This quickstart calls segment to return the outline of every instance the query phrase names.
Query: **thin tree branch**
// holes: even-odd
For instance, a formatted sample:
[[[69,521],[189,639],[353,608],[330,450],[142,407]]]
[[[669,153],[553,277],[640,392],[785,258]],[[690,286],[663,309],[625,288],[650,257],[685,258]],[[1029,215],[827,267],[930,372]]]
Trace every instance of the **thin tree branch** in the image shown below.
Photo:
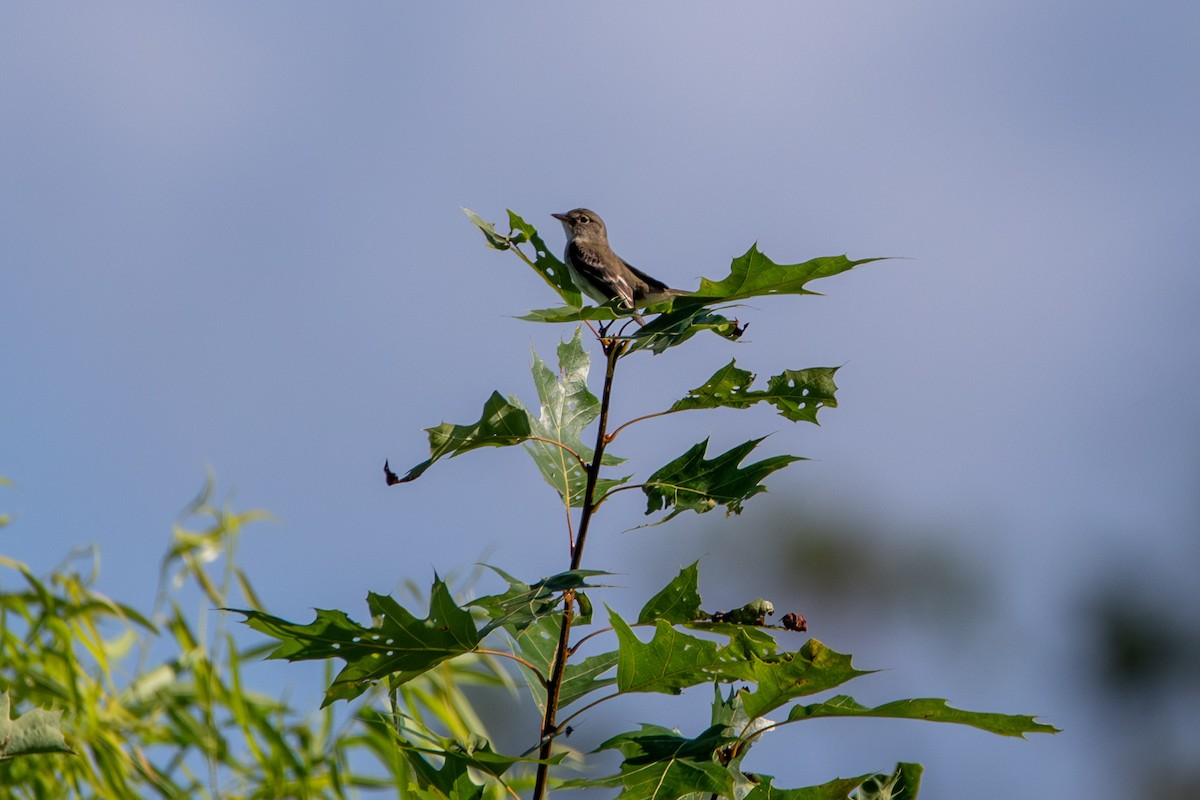
[[[587,481],[577,534],[571,550],[571,571],[579,569],[590,523],[596,507],[595,494],[604,453],[609,410],[616,363],[628,346],[627,342],[613,338],[601,339],[602,349],[606,357],[606,368],[601,400],[596,442],[591,463],[587,466]],[[574,614],[575,592],[567,589],[563,597],[563,616],[550,677],[546,692],[546,704],[541,731],[541,745],[539,749],[539,761],[532,800],[543,800],[546,795],[549,771],[548,761],[552,753],[554,739],[559,727],[556,722],[558,704],[566,663],[570,654],[570,631]]]

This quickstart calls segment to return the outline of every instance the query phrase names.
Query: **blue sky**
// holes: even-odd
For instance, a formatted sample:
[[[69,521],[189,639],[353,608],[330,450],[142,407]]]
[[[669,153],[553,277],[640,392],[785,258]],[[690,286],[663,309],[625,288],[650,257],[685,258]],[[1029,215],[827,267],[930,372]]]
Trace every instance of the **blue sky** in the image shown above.
[[[0,14],[0,472],[18,484],[4,493],[3,553],[46,570],[76,544],[98,543],[104,559],[101,588],[147,605],[171,523],[211,469],[236,506],[268,508],[277,518],[246,536],[241,556],[271,611],[302,619],[314,605],[360,612],[364,595],[486,559],[531,579],[562,569],[560,511],[521,453],[490,451],[439,464],[415,484],[387,490],[380,477],[384,457],[401,469],[424,458],[423,426],[472,419],[493,388],[533,401],[530,347],[549,359],[562,331],[510,318],[555,299],[513,259],[486,250],[459,207],[499,220],[512,207],[562,245],[551,213],[584,204],[601,212],[623,257],[676,287],[719,276],[754,242],[779,262],[831,254],[904,256],[823,282],[824,298],[768,299],[747,310],[749,345],[700,338],[674,355],[629,364],[619,415],[658,409],[733,357],[756,373],[840,363],[841,404],[816,427],[786,426],[765,411],[663,420],[625,450],[646,471],[710,433],[718,446],[775,431],[764,447],[814,458],[782,474],[732,522],[687,516],[654,531],[620,534],[642,519],[636,501],[607,506],[609,532],[590,543],[595,566],[626,573],[632,607],[685,563],[709,553],[712,597],[723,596],[720,537],[735,534],[744,553],[774,518],[851,509],[888,553],[911,540],[945,541],[988,576],[1006,624],[938,646],[960,660],[929,667],[909,625],[887,636],[846,612],[814,633],[888,673],[881,697],[933,693],[965,706],[1042,715],[1068,732],[1030,742],[887,727],[869,757],[831,736],[829,758],[846,774],[904,759],[925,760],[931,796],[1122,796],[1133,774],[1113,768],[1127,743],[1072,685],[1080,594],[1122,569],[1171,607],[1195,607],[1200,339],[1198,251],[1200,12],[1193,3],[981,2],[736,4],[312,5],[257,3],[6,4]],[[830,772],[788,775],[779,759],[755,766],[791,785]],[[801,587],[792,604],[821,608]]]

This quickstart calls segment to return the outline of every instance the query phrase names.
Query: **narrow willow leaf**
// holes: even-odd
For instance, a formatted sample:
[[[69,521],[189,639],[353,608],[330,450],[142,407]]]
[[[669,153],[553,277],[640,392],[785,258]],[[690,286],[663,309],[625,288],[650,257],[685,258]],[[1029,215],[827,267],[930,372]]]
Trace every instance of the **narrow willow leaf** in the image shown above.
[[[761,717],[797,697],[806,696],[831,689],[857,677],[871,673],[852,667],[850,655],[835,652],[816,639],[810,639],[795,653],[782,654],[770,660],[756,660],[752,663],[748,679],[757,684],[756,689],[743,697],[743,706],[748,717]]]
[[[770,378],[766,390],[754,390],[750,388],[756,377],[748,371],[738,368],[734,359],[729,364],[716,371],[702,386],[689,391],[688,395],[672,405],[669,411],[674,412],[687,410],[725,407],[739,409],[748,407],[759,402],[766,402],[776,407],[781,415],[792,421],[806,421],[816,423],[819,409],[837,406],[835,395],[837,388],[833,378],[838,368],[821,367],[798,370],[787,370]]]
[[[327,691],[322,708],[336,700],[357,698],[372,683],[390,675],[395,685],[411,680],[441,662],[475,649],[482,638],[469,611],[456,605],[445,583],[436,577],[432,587],[428,617],[418,619],[388,596],[368,593],[368,606],[377,623],[369,628],[357,624],[342,611],[317,609],[315,621],[306,625],[290,622],[255,610],[227,609],[244,615],[248,626],[282,642],[268,657],[293,661],[341,658],[347,663]]]
[[[687,510],[705,513],[720,505],[726,506],[727,515],[740,513],[744,501],[766,490],[762,483],[766,476],[796,461],[805,459],[788,455],[776,456],[739,468],[738,464],[764,439],[760,438],[745,442],[710,460],[704,458],[708,443],[707,439],[696,445],[649,477],[642,487],[648,499],[646,515],[662,510],[672,509],[663,522]]]
[[[951,707],[945,699],[925,698],[895,701],[872,708],[861,705],[851,697],[840,695],[822,703],[806,706],[797,706],[790,709],[787,722],[822,717],[877,717],[945,722],[971,726],[991,733],[1024,738],[1025,733],[1055,733],[1060,732],[1051,725],[1040,723],[1032,716],[964,711]]]
[[[729,772],[714,759],[715,753],[733,740],[718,726],[713,726],[691,740],[674,731],[658,726],[643,724],[640,730],[617,735],[604,742],[596,751],[616,749],[624,756],[619,774],[595,779],[577,779],[566,783],[565,788],[622,787],[618,800],[674,800],[698,793],[708,796],[732,796],[733,785]]]
[[[7,691],[0,693],[0,762],[13,757],[53,752],[74,754],[65,741],[61,728],[62,711],[58,710],[32,709],[17,718],[10,718],[11,704],[9,695]]]
[[[430,445],[430,458],[411,468],[405,476],[394,481],[401,483],[415,480],[435,462],[444,456],[453,457],[477,448],[511,446],[525,441],[531,434],[531,422],[527,411],[517,404],[504,399],[498,392],[494,392],[485,403],[480,420],[472,424],[460,425],[444,422],[435,427],[426,429]]]
[[[638,615],[638,624],[651,624],[661,621],[669,623],[685,623],[694,621],[702,617],[703,613],[700,608],[701,598],[698,592],[698,562],[693,562],[690,566],[683,568],[674,579],[647,602]]]
[[[809,281],[835,275],[861,265],[883,259],[875,258],[849,260],[844,256],[820,257],[796,264],[777,264],[762,253],[754,244],[744,255],[734,259],[729,276],[719,281],[703,278],[699,290],[681,301],[690,302],[698,301],[706,305],[736,301],[758,296],[780,294],[817,294],[804,288]]]

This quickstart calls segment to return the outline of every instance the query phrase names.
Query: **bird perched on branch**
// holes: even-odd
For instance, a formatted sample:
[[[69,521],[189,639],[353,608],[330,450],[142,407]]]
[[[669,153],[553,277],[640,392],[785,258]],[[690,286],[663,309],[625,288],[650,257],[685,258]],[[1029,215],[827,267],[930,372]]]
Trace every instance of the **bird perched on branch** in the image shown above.
[[[568,212],[551,214],[562,223],[567,238],[564,261],[576,286],[586,295],[602,304],[617,298],[621,305],[633,312],[634,319],[642,326],[646,322],[635,310],[687,293],[670,287],[632,266],[616,255],[609,244],[605,223],[595,212],[584,208],[577,208]]]

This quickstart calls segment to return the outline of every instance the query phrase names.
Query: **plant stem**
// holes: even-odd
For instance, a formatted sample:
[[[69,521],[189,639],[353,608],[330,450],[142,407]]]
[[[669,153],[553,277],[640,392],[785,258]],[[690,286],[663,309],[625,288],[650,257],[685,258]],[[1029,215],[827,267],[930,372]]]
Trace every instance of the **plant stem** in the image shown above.
[[[617,361],[627,347],[626,342],[609,338],[600,340],[606,359],[606,368],[595,448],[587,472],[587,482],[577,535],[571,549],[571,570],[579,570],[590,521],[596,508],[595,493],[607,438],[606,432],[613,380]],[[542,800],[546,796],[549,767],[548,760],[552,753],[553,741],[557,733],[556,715],[565,668],[570,652],[570,631],[573,619],[575,598],[573,590],[564,593],[562,624],[546,693],[546,703],[541,730],[540,763],[537,770],[533,800]]]

